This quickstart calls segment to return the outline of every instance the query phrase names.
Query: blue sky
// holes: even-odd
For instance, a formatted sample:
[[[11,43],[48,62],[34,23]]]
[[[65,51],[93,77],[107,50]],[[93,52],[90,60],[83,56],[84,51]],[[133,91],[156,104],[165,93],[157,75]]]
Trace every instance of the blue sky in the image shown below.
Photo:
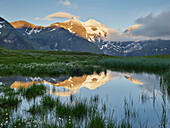
[[[0,15],[9,21],[12,22],[12,21],[23,20],[30,22],[37,25],[42,25],[47,26],[51,24],[56,22],[60,22],[65,20],[67,19],[60,19],[60,18],[49,20],[35,20],[36,17],[43,19],[47,16],[54,13],[59,12],[64,12],[69,13],[76,16],[79,16],[81,21],[86,21],[89,19],[94,19],[98,21],[111,28],[118,29],[116,28],[120,28],[123,30],[135,24],[135,20],[152,12],[156,14],[164,10],[166,10],[170,9],[170,0],[0,0]]]

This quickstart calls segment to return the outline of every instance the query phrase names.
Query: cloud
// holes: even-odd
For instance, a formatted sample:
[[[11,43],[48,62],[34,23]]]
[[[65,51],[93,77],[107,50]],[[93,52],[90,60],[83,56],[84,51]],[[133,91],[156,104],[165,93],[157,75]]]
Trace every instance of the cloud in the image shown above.
[[[156,15],[154,15],[151,13],[146,16],[142,17],[137,19],[136,22],[137,24],[141,24],[141,26],[137,29],[131,31],[132,34],[136,36],[144,36],[154,38],[158,37],[161,38],[170,38],[170,11],[162,11],[162,12]]]
[[[62,4],[66,6],[70,6],[72,4],[67,0],[65,1],[63,1]]]
[[[63,19],[70,19],[74,17],[76,17],[78,20],[80,17],[73,15],[69,13],[63,12],[57,12],[52,14],[51,14],[47,16],[44,18],[42,18],[36,17],[35,20],[50,20],[58,18]]]
[[[56,13],[49,15],[44,18],[47,20],[51,20],[55,18],[69,19],[73,17],[80,18],[77,16],[73,15],[69,13],[63,12],[56,12]]]
[[[119,33],[119,30],[117,30],[117,31],[113,29],[109,29],[108,35],[107,36],[105,40],[108,41],[135,41],[142,40],[146,40],[150,39],[147,37],[139,36],[135,36],[131,33]]]
[[[42,20],[38,17],[36,17],[35,20]]]
[[[69,6],[72,4],[68,1],[70,0],[59,0],[59,1],[57,5],[62,4],[60,5]]]

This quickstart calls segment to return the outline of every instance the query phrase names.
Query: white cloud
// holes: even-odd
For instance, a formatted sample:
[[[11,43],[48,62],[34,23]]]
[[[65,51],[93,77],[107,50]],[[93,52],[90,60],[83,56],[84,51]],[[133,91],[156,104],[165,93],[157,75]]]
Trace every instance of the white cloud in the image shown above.
[[[55,13],[54,13],[45,17],[46,20],[51,20],[55,18],[69,19],[73,17],[80,18],[77,16],[73,15],[69,13],[63,12],[57,12]]]
[[[107,37],[106,40],[111,41],[131,41],[146,40],[163,39],[170,39],[170,11],[162,11],[162,12],[156,15],[154,15],[151,13],[143,17],[137,19],[136,22],[138,24],[140,24],[140,27],[137,28],[128,32],[124,33],[119,33],[119,30],[110,29]]]
[[[59,0],[58,4],[57,5],[61,4],[62,5],[66,6],[70,6],[71,4],[69,0]]]
[[[109,29],[109,32],[107,36],[106,41],[131,41],[144,40],[148,40],[149,38],[142,36],[134,36],[133,34],[129,33],[120,33],[117,31],[113,29]]]
[[[157,37],[162,38],[170,38],[170,11],[162,11],[162,12],[156,15],[154,15],[151,13],[144,17],[138,18],[136,21],[136,23],[141,24],[143,25],[137,29],[131,31],[131,33],[137,36],[139,35],[141,36],[145,36],[155,38]]]

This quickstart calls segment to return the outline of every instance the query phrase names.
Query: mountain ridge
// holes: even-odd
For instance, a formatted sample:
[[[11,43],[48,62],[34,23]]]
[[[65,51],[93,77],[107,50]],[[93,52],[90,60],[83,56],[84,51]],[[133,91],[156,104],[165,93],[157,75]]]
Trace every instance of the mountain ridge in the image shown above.
[[[33,28],[37,32],[41,31],[41,29],[49,28],[50,27],[63,28],[67,30],[73,34],[74,34],[83,38],[86,39],[91,42],[95,42],[95,41],[99,36],[102,39],[104,39],[108,33],[109,29],[108,27],[95,20],[91,19],[85,22],[83,22],[78,19],[74,17],[73,18],[63,22],[57,22],[50,25],[46,27],[41,26],[37,26],[28,22],[24,21],[19,21],[11,22],[14,28],[19,29],[26,27]],[[32,32],[28,32],[26,33],[30,33]]]
[[[135,41],[112,41],[96,40],[97,37],[100,37],[99,31],[99,27],[103,27],[106,31],[110,28],[108,28],[104,25],[92,19],[89,20],[85,22],[82,22],[78,19],[74,17],[71,19],[61,23],[59,22],[52,24],[46,27],[33,25],[27,22],[20,21],[21,25],[20,24],[18,28],[14,25],[19,33],[30,40],[38,44],[42,50],[52,50],[73,51],[90,52],[103,54],[102,53],[114,56],[132,56],[161,55],[165,55],[170,54],[169,40],[157,40]],[[133,30],[136,29],[141,26],[139,25],[135,25],[124,31],[128,33]],[[107,33],[102,32],[101,36],[107,36]],[[17,23],[16,21],[15,24]],[[94,33],[96,32],[97,34]]]
[[[13,27],[17,29],[18,28],[28,27],[35,28],[46,28],[42,26],[39,26],[35,25],[23,20],[19,20],[19,21],[10,22],[10,23]]]
[[[154,40],[136,41],[126,41],[122,42],[116,41],[106,41],[96,42],[96,45],[98,45],[100,49],[104,52],[104,54],[115,56],[132,56],[130,57],[139,56],[144,56],[161,55],[166,55],[170,54],[170,40],[163,40],[157,39],[159,40]]]
[[[82,36],[77,36],[76,34],[72,33],[68,30],[63,27],[59,27],[54,24],[46,27],[38,26],[36,26],[30,23],[23,21],[17,21],[11,23],[21,35],[29,39],[38,44],[39,44],[41,50],[54,50],[71,51],[90,52],[94,53],[98,53],[103,54],[103,53],[98,47],[98,46],[81,37]]]

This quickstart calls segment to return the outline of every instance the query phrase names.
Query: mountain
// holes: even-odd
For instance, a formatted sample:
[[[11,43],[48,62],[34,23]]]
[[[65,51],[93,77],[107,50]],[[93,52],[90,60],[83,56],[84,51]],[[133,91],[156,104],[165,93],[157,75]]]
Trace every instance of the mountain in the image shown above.
[[[41,46],[40,48],[44,50],[54,50],[71,51],[90,52],[94,53],[98,53],[102,54],[103,53],[98,47],[98,46],[93,43],[90,42],[84,38],[73,33],[70,33],[70,31],[61,27],[60,27],[55,24],[53,24],[47,27],[37,26],[36,26],[25,21],[18,21],[10,23],[14,26],[13,27],[17,29],[19,33],[33,41],[37,43]],[[73,20],[75,20],[74,18]]]
[[[27,38],[32,41],[36,43],[40,46],[40,49],[47,50],[53,50],[72,51],[89,52],[98,53],[102,53],[115,56],[134,56],[159,55],[163,55],[170,54],[170,40],[157,40],[135,41],[126,41],[122,42],[118,41],[105,41],[106,36],[108,35],[109,29],[109,28],[102,24],[96,21],[91,19],[85,22],[83,22],[74,17],[73,18],[62,23],[57,22],[46,27],[34,25],[25,21],[19,21],[13,22],[11,23],[14,28],[16,28],[19,33],[25,38]],[[124,31],[126,32],[124,33],[128,32],[127,33],[131,31],[140,27],[142,25],[138,24],[137,24]]]
[[[114,56],[144,56],[161,55],[165,55],[170,54],[170,40],[147,40],[145,41],[128,41],[122,42],[112,41],[102,42],[104,41],[96,42],[96,43],[104,53],[105,54],[111,55]]]
[[[30,37],[30,35],[38,33],[44,29],[46,28],[42,26],[37,26],[28,22],[20,20],[20,21],[11,22],[10,24],[16,29],[20,31],[19,32],[23,35],[27,37]]]
[[[3,47],[10,49],[38,49],[38,45],[32,41],[27,38],[22,36],[11,24],[4,19],[0,17],[0,46]]]
[[[37,26],[35,25],[22,20],[18,21],[9,23],[13,26],[13,27],[18,29],[19,28],[24,28],[22,27],[31,28],[45,28],[42,26]]]
[[[85,22],[81,22],[81,21],[74,17],[73,18],[62,23],[56,23],[52,24],[52,26],[54,25],[58,27],[62,27],[66,29],[67,30],[68,30],[72,33],[74,33],[79,36],[86,39],[91,42],[95,42],[95,41],[98,37],[102,39],[104,39],[108,33],[109,29],[109,28],[102,24],[92,19],[89,20]]]
[[[85,22],[81,22],[81,21],[74,17],[71,19],[61,23],[59,22],[49,25],[51,26],[46,27],[40,26],[36,26],[25,21],[21,21],[11,22],[12,26],[17,29],[26,28],[33,28],[31,29],[26,29],[24,35],[29,35],[33,33],[37,33],[41,31],[43,29],[52,27],[63,28],[67,30],[71,33],[83,38],[86,39],[91,42],[95,42],[95,40],[99,37],[101,39],[105,39],[106,35],[107,36],[109,29],[109,28],[102,24],[92,19],[89,20]]]

